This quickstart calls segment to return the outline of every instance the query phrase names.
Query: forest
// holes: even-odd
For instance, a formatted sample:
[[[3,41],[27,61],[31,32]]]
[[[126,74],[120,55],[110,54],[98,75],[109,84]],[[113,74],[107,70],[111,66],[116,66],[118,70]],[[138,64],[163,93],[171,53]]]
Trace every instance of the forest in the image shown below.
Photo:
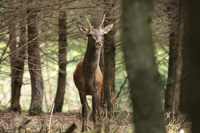
[[[200,17],[198,14],[200,11],[200,1],[185,0],[68,0],[0,0],[0,7],[0,126],[0,132],[11,132],[16,133],[20,132],[59,133],[85,132],[104,133],[128,132],[139,133],[199,133],[200,105],[200,90],[199,80],[200,72],[199,68],[200,48]]]

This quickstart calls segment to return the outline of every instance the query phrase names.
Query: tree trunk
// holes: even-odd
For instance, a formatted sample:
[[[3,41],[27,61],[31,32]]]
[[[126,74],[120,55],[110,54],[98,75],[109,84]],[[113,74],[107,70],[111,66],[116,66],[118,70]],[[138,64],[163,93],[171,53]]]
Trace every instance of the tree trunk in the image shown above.
[[[15,32],[15,25],[13,24],[12,23],[9,27],[11,41],[10,46],[10,53],[13,53],[16,49],[17,51],[16,53],[11,55],[11,91],[11,105],[10,109],[15,111],[19,111],[21,109],[20,104],[20,95],[22,83],[24,67],[25,53],[25,47],[23,46],[25,43],[25,24],[26,24],[24,20],[23,19],[20,23],[20,41],[18,45],[18,48],[17,46]],[[22,11],[21,14],[22,17],[25,16],[25,11]],[[23,3],[23,1],[20,2]],[[12,20],[13,22],[13,19]]]
[[[152,22],[152,1],[148,0],[142,0],[144,1],[136,0],[123,0],[123,13],[122,17],[123,23],[123,46],[125,61],[126,68],[128,75],[129,83],[131,90],[131,97],[133,105],[134,112],[133,113],[133,120],[135,127],[136,133],[165,133],[165,128],[164,124],[163,113],[161,103],[161,94],[162,84],[160,76],[156,66],[153,48],[152,37],[152,32],[151,28]]]
[[[17,74],[17,70],[16,65],[17,65],[16,61],[17,59],[15,58],[17,58],[16,54],[11,54],[12,53],[17,49],[16,44],[15,26],[15,25],[13,24],[9,24],[9,31],[10,45],[9,43],[10,48],[10,52],[11,56],[10,58],[11,68],[11,110],[17,111],[20,110],[19,98],[20,96],[20,90],[18,89],[22,89],[18,87],[19,85],[20,84],[16,81],[18,81],[17,79],[19,78]]]
[[[188,13],[186,12],[188,12],[186,0],[181,0],[179,4],[180,6],[179,16],[180,16],[179,24],[180,26],[179,25],[182,35],[181,41],[182,43],[182,50],[181,48],[182,56],[182,72],[181,76],[180,93],[180,104],[179,108],[181,113],[184,114],[186,113],[186,103],[187,89],[186,85],[187,81],[188,72],[186,68],[188,61],[188,56],[187,52],[188,46],[188,33],[187,29],[188,27],[186,22],[188,18]]]
[[[67,62],[66,57],[67,46],[66,39],[67,32],[66,31],[66,11],[60,11],[59,16],[59,47],[59,71],[58,82],[57,91],[55,99],[55,107],[54,112],[62,112],[63,103],[64,99],[65,90],[66,82],[66,66]]]
[[[199,22],[200,24],[200,18],[198,12],[200,12],[200,1],[190,0],[191,1],[187,0],[188,12],[188,18],[186,21],[186,23],[188,27],[188,46],[188,56],[187,69],[189,73],[188,74],[188,81],[186,85],[187,89],[187,93],[188,97],[187,102],[187,108],[190,114],[191,114],[192,126],[192,133],[199,133],[200,117],[200,92],[200,86],[199,82],[200,72],[200,61],[199,63],[200,55],[200,51],[199,53],[200,45],[200,36],[199,38],[200,32],[200,27]]]
[[[28,54],[29,70],[31,78],[31,86],[32,92],[31,99],[31,103],[29,111],[30,116],[31,115],[37,115],[41,113],[42,112],[43,94],[43,80],[41,71],[40,54],[38,38],[37,24],[36,26],[37,20],[37,12],[35,8],[34,10],[34,5],[32,2],[32,0],[28,0],[29,7],[27,11],[28,16],[27,20],[28,26],[28,39],[29,43],[28,46]]]
[[[107,104],[108,111],[112,111],[113,102],[115,95],[115,25],[110,33],[105,35],[104,40],[104,92],[105,104]],[[105,0],[106,5],[106,9],[105,14],[107,18],[104,24],[106,26],[109,24],[114,23],[114,18],[113,14],[114,14],[112,9],[112,1],[108,0]]]
[[[176,24],[177,26],[175,27],[179,27],[177,29],[177,38],[175,44],[176,42],[176,52],[177,50],[176,55],[177,55],[176,59],[176,62],[173,63],[176,63],[176,67],[175,72],[176,72],[175,83],[174,89],[173,104],[172,110],[173,114],[177,114],[179,110],[180,100],[180,86],[182,70],[182,51],[183,35],[183,28],[182,26],[183,22],[182,17],[180,11],[180,7],[179,9],[179,13],[176,14],[179,14],[179,18],[177,22],[176,20]],[[174,5],[178,8],[178,3],[179,2],[175,1]],[[178,25],[177,23],[178,21]]]
[[[173,102],[175,101],[174,96],[176,94],[175,92],[177,85],[176,85],[178,81],[177,82],[176,76],[177,78],[177,69],[178,63],[177,65],[178,55],[177,51],[178,53],[179,44],[177,40],[178,38],[178,21],[176,17],[174,17],[174,14],[178,14],[178,10],[177,10],[173,8],[178,8],[178,4],[177,1],[170,1],[167,6],[168,17],[169,21],[169,32],[170,30],[169,40],[170,44],[169,45],[169,62],[168,73],[168,77],[167,88],[165,92],[165,111],[172,111]],[[173,11],[177,11],[176,13]]]

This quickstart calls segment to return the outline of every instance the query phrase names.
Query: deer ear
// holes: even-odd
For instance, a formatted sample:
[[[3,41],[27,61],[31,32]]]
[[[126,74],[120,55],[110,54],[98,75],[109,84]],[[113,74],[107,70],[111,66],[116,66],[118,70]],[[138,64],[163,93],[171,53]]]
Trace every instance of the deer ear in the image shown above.
[[[80,31],[82,31],[84,34],[88,34],[89,30],[82,24],[78,22],[77,21],[77,25]]]
[[[104,35],[105,34],[109,33],[112,29],[113,28],[113,24],[109,24],[111,25],[106,26],[103,31]]]

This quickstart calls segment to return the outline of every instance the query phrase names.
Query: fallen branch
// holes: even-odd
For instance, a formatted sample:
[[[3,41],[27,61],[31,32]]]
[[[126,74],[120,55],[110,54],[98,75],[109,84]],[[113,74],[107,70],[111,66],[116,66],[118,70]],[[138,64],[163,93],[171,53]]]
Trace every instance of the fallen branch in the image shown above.
[[[74,123],[64,132],[67,133],[72,133],[77,127],[75,123]]]

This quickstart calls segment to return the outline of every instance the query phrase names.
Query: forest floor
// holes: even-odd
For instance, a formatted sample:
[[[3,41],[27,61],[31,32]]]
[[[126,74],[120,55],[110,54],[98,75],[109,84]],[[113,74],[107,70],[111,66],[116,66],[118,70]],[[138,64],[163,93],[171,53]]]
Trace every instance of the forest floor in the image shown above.
[[[80,132],[81,130],[82,124],[81,119],[81,115],[80,111],[76,111],[65,113],[54,113],[51,118],[51,113],[44,113],[40,116],[30,116],[27,111],[21,111],[21,113],[18,113],[10,111],[0,111],[0,132],[8,132],[12,133],[20,128],[21,128],[20,131],[25,132],[36,132],[34,133],[41,132],[45,132],[49,130],[49,122],[50,124],[50,132],[57,132],[59,133],[65,131],[68,127],[74,123],[75,123],[77,127],[76,132]],[[117,115],[110,120],[111,130],[111,132],[120,132],[118,133],[125,132],[123,133],[133,132],[133,127],[131,123],[132,118],[132,114],[125,111],[123,111]],[[108,125],[109,121],[108,123],[108,119],[105,117],[100,120],[104,123],[102,125],[106,125],[106,120]],[[93,127],[92,118],[90,118],[89,125],[92,129]]]
[[[66,113],[54,113],[51,117],[51,113],[43,113],[42,115],[38,116],[30,116],[28,112],[29,111],[21,111],[21,113],[17,112],[9,111],[1,111],[0,109],[0,133],[6,132],[7,133],[12,133],[16,132],[17,133],[20,128],[21,133],[22,132],[33,133],[45,133],[49,130],[49,126],[50,124],[50,132],[53,133],[60,133],[66,131],[74,122],[78,128],[74,131],[76,132],[80,132],[81,130],[82,124],[82,120],[81,113],[79,110],[73,111]],[[111,133],[130,133],[134,132],[134,128],[132,124],[132,113],[130,113],[126,111],[121,111],[120,113],[113,115],[109,122],[109,120],[107,117],[101,118],[101,121],[104,128],[105,128],[105,126],[110,124],[110,129]],[[191,126],[191,122],[183,121],[186,119],[184,115],[180,115],[178,119],[176,120],[174,119],[170,120],[169,124],[167,125],[166,126],[167,133],[181,133],[181,130],[184,130],[184,133],[190,133]],[[92,117],[90,117],[89,126],[89,128],[93,129]],[[167,120],[166,116],[165,121]]]

